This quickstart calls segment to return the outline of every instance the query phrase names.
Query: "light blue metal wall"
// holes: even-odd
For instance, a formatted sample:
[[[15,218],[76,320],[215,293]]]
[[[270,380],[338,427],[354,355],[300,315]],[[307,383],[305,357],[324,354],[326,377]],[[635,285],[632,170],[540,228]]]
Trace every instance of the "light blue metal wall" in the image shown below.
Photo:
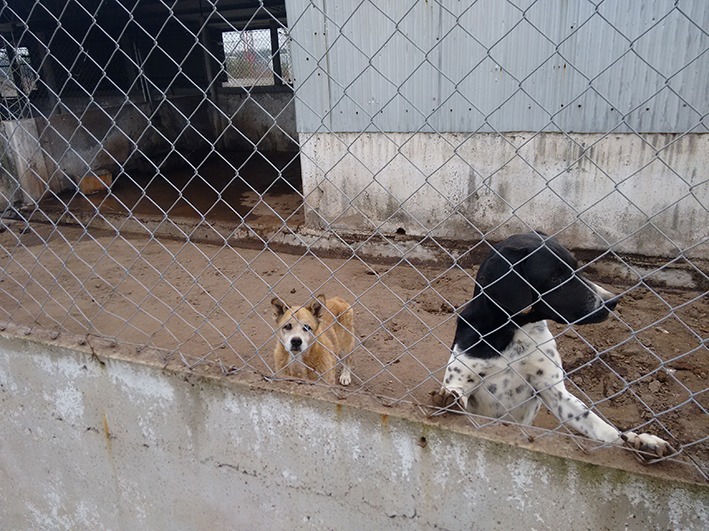
[[[555,0],[505,2],[499,1],[417,0],[286,0],[295,78],[298,132],[413,132],[569,131],[577,132],[707,132],[702,118],[709,110],[709,1],[680,2],[676,8],[674,0],[602,2]]]

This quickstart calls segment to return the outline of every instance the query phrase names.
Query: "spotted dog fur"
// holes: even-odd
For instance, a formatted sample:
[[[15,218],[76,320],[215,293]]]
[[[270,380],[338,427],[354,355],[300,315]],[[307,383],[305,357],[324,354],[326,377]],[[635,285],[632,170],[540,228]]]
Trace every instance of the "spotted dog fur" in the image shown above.
[[[576,260],[557,240],[542,233],[528,233],[510,237],[492,250],[481,264],[472,301],[460,313],[451,355],[440,391],[434,393],[434,404],[444,408],[456,401],[470,413],[530,425],[534,422],[542,402],[560,421],[591,439],[608,443],[623,442],[643,455],[662,457],[675,452],[662,438],[649,434],[623,433],[603,420],[567,390],[564,384],[565,374],[555,341],[547,325],[547,319],[566,324],[587,324],[602,322],[615,307],[618,299],[609,292],[580,276]]]

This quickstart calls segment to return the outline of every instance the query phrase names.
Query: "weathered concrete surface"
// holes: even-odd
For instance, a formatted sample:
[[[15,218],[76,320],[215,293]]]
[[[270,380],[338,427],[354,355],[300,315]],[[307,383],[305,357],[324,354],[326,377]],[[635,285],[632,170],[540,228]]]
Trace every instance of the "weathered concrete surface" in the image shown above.
[[[285,88],[280,89],[243,91],[222,89],[219,95],[219,111],[213,111],[219,115],[223,129],[219,131],[219,148],[225,150],[253,150],[256,145],[261,152],[298,152],[294,98],[292,90]]]
[[[218,378],[186,374],[116,358],[92,359],[90,354],[53,343],[0,334],[0,527],[7,529],[380,529],[706,529],[709,524],[709,489],[705,486],[681,483],[567,460],[402,418]]]
[[[47,164],[46,155],[40,144],[40,130],[46,128],[46,121],[42,119],[23,119],[12,121],[5,121],[0,124],[1,141],[5,149],[2,163],[3,169],[0,179],[0,209],[4,209],[10,204],[17,202],[29,203],[39,200],[47,191],[60,192],[65,185],[60,177],[56,175],[51,164]]]
[[[563,239],[577,249],[612,250],[653,256],[676,256],[681,249],[689,257],[706,255],[704,243],[709,235],[709,189],[704,170],[709,164],[709,135],[508,133],[503,136],[495,134],[425,133],[300,133],[303,191],[307,201],[306,219],[313,227],[329,223],[336,228],[372,230],[373,226],[388,234],[403,229],[407,234],[473,240],[492,231],[499,241],[516,232],[538,229],[555,234],[563,231]]]

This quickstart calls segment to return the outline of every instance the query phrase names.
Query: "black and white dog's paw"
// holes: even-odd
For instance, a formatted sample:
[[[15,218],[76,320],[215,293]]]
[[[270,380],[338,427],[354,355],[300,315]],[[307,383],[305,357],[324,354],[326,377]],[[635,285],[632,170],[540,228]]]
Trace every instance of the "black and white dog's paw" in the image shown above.
[[[432,397],[433,405],[440,408],[447,408],[456,402],[461,398],[462,394],[456,390],[450,390],[442,386],[438,391],[433,391],[430,393]]]
[[[675,453],[674,448],[666,441],[656,436],[645,433],[637,434],[633,432],[627,432],[620,435],[627,446],[637,451],[646,460],[665,457]]]

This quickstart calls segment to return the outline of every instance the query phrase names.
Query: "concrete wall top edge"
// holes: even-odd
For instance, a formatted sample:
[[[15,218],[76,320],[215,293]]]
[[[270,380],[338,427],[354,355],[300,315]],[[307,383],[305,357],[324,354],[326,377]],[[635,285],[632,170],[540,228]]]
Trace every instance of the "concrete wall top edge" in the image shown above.
[[[424,436],[433,432],[450,432],[495,445],[499,451],[524,452],[542,458],[572,460],[580,466],[600,467],[618,472],[642,476],[654,480],[693,484],[705,489],[709,497],[709,484],[682,464],[667,462],[657,466],[645,466],[639,463],[630,452],[620,448],[600,448],[594,451],[594,442],[579,437],[581,446],[576,445],[572,437],[551,434],[543,428],[526,428],[536,439],[532,440],[512,425],[495,425],[477,429],[462,415],[426,416],[425,405],[402,404],[387,406],[364,394],[341,398],[340,390],[306,382],[272,381],[248,371],[238,375],[224,375],[216,364],[203,364],[191,371],[178,360],[165,361],[159,353],[144,349],[139,353],[132,347],[97,338],[89,345],[64,335],[53,339],[42,332],[32,332],[31,336],[9,327],[0,333],[0,352],[15,351],[48,358],[52,364],[52,371],[66,373],[73,364],[92,365],[115,382],[119,382],[154,401],[173,400],[175,382],[189,386],[201,384],[219,388],[224,393],[251,395],[256,400],[264,396],[275,396],[279,400],[311,405],[335,412],[339,417],[365,415],[375,418],[383,425],[398,422],[414,426]],[[154,377],[164,377],[167,381],[160,381]],[[81,376],[75,370],[70,376]],[[153,377],[143,377],[149,372]]]

